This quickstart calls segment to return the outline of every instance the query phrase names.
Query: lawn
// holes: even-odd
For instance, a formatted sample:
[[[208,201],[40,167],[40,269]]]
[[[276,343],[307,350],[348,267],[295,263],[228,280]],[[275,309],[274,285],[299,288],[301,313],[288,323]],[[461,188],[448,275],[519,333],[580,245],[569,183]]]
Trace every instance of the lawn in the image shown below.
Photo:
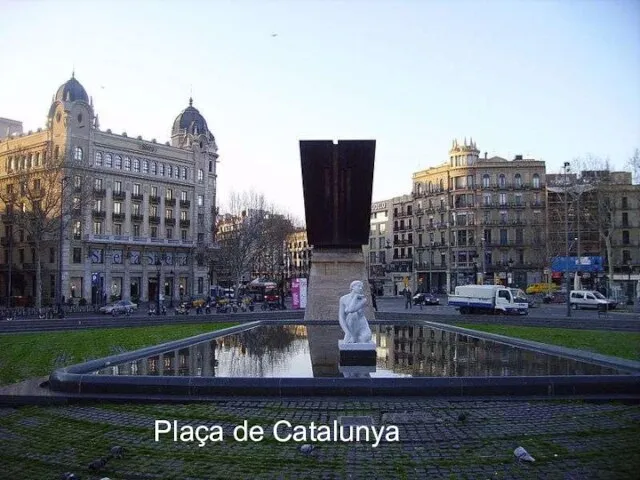
[[[550,344],[564,346],[632,360],[640,361],[640,333],[604,331],[600,330],[582,330],[572,329],[498,325],[459,324],[458,326],[471,329]]]
[[[48,375],[53,369],[125,351],[137,349],[233,326],[235,323],[168,325],[148,327],[99,329],[38,333],[10,334],[0,335],[0,385],[14,383],[28,378]]]

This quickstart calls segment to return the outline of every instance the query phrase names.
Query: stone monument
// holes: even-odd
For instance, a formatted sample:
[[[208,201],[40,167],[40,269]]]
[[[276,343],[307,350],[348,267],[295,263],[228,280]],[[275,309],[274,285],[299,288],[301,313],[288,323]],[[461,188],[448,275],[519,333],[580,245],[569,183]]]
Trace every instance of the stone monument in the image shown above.
[[[313,246],[305,321],[325,321],[339,318],[338,300],[344,293],[345,286],[357,279],[363,281],[363,294],[368,300],[370,293],[362,246],[368,244],[370,225],[370,213],[375,151],[375,140],[341,140],[336,143],[329,141],[300,141],[300,150],[308,243]],[[344,333],[339,325],[309,325],[307,329],[314,373],[316,377],[337,375],[340,358],[337,343]],[[373,320],[376,314],[368,301],[363,310],[364,317]]]
[[[339,301],[339,323],[345,334],[344,338],[338,342],[340,354],[340,366],[376,366],[376,345],[372,340],[372,334],[364,312],[364,308],[368,302],[364,294],[362,281],[356,280],[350,284],[350,293],[341,297]]]

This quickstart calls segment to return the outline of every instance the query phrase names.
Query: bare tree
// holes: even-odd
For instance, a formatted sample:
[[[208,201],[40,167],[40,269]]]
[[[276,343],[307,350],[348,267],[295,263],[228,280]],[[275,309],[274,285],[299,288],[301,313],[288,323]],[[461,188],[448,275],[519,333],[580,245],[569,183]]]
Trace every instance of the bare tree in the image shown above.
[[[230,194],[229,209],[227,214],[219,218],[216,235],[219,249],[212,260],[216,262],[217,270],[225,272],[238,288],[241,284],[243,276],[249,274],[255,266],[259,265],[272,271],[280,264],[284,254],[284,241],[286,237],[293,229],[293,225],[290,219],[278,212],[266,202],[264,195],[252,192]]]
[[[56,158],[47,154],[36,164],[17,164],[12,170],[13,174],[4,177],[0,186],[0,199],[5,206],[6,213],[12,227],[11,236],[15,235],[15,229],[23,231],[26,235],[26,242],[31,246],[35,271],[35,279],[36,295],[35,304],[38,308],[42,306],[42,256],[47,247],[56,243],[76,212],[80,213],[83,203],[92,198],[87,189],[90,188],[86,175],[73,175],[75,165],[71,163],[65,164],[64,154]],[[26,158],[31,158],[26,150],[14,152],[14,156],[20,163]],[[79,177],[82,181],[75,186],[72,182],[74,177]],[[75,202],[69,201],[72,196]]]
[[[630,169],[633,175],[634,184],[640,184],[640,149],[636,148],[633,155],[628,159],[627,165]]]

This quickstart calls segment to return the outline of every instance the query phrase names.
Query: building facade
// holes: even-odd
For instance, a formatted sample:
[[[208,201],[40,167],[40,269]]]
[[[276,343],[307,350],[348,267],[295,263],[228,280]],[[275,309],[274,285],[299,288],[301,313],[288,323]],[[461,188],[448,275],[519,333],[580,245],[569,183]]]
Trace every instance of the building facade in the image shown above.
[[[23,127],[22,122],[1,117],[0,118],[0,140],[2,139],[9,138],[16,135],[19,135],[23,133]]]
[[[414,289],[427,291],[450,292],[458,285],[480,282],[495,283],[522,287],[541,280],[545,264],[545,162],[516,155],[511,161],[497,156],[488,158],[486,152],[482,158],[475,142],[465,140],[462,144],[454,139],[447,163],[413,173],[413,206],[411,215],[413,228],[413,250],[417,255],[415,264]]]
[[[52,239],[52,255],[43,262],[43,287],[46,297],[53,297],[58,287],[63,296],[97,304],[116,299],[131,299],[135,301],[178,300],[181,296],[206,294],[210,287],[204,251],[212,246],[215,216],[217,144],[204,118],[189,100],[189,105],[174,119],[170,141],[165,144],[101,130],[92,102],[83,86],[73,77],[57,90],[49,109],[47,128],[34,133],[19,135],[0,142],[0,181],[5,189],[21,171],[38,168],[34,161],[36,154],[61,159],[66,181],[61,186],[63,202],[71,203],[70,213],[63,223],[62,241]],[[4,216],[4,256],[19,269],[31,260],[15,254],[15,250],[24,247]],[[34,276],[23,268],[23,282],[8,282],[6,274],[2,276],[2,295],[7,291],[8,283],[12,283],[12,295],[34,296]],[[79,197],[89,181],[91,199]],[[7,251],[9,233],[12,237],[12,252]],[[56,278],[61,265],[61,286]]]
[[[287,236],[285,248],[285,259],[284,259],[286,275],[287,279],[296,278],[308,278],[310,273],[312,253],[312,247],[308,244],[306,229],[299,228]]]
[[[391,273],[392,266],[391,261],[391,253],[392,247],[389,235],[392,229],[391,225],[391,215],[390,215],[393,199],[373,202],[371,206],[370,223],[370,231],[369,244],[365,246],[364,253],[369,282],[372,289],[378,296],[391,295],[393,292],[392,279],[387,275]]]

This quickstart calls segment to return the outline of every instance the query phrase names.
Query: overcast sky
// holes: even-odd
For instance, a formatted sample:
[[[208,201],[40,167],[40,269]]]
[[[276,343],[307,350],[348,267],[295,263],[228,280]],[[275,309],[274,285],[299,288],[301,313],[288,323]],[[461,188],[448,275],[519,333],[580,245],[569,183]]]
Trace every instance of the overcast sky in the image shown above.
[[[481,151],[510,158],[519,153],[547,161],[548,172],[557,172],[564,161],[589,154],[608,158],[619,168],[640,144],[640,1],[433,1],[423,0],[309,1],[141,1],[0,1],[0,116],[21,120],[27,130],[42,127],[54,91],[74,72],[92,97],[103,129],[167,141],[174,118],[186,107],[192,91],[195,105],[206,118],[219,146],[219,202],[224,205],[231,191],[254,189],[300,218],[304,216],[298,143],[300,139],[377,139],[374,201],[410,192],[412,172],[444,162],[453,138],[472,137]]]

